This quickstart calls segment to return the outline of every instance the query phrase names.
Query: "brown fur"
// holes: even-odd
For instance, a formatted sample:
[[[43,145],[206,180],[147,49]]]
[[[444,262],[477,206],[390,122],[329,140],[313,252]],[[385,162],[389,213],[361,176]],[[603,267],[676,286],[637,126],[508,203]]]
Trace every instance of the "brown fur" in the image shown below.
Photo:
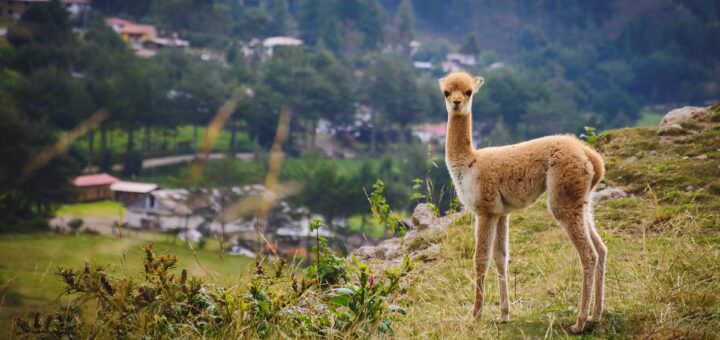
[[[509,321],[509,297],[507,283],[507,269],[509,254],[508,229],[509,213],[532,204],[543,192],[547,192],[549,209],[555,218],[565,229],[579,254],[583,271],[583,285],[577,321],[570,329],[574,332],[582,332],[585,328],[593,285],[595,289],[595,303],[592,320],[599,322],[603,308],[605,265],[607,250],[595,228],[592,214],[590,194],[604,176],[604,164],[600,155],[573,136],[550,136],[512,145],[486,148],[475,150],[472,145],[472,118],[471,109],[472,97],[485,82],[482,77],[473,77],[466,73],[452,73],[440,80],[440,86],[445,96],[449,118],[446,145],[446,162],[459,196],[465,206],[476,214],[475,232],[476,242],[475,256],[476,282],[476,293],[473,316],[480,317],[484,298],[484,283],[491,253],[496,264],[500,285],[501,321]]]

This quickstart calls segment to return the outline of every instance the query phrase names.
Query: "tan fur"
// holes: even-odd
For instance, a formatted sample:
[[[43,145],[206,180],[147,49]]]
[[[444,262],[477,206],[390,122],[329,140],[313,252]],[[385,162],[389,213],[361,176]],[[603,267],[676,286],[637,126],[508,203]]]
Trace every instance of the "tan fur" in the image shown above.
[[[439,80],[444,95],[449,117],[446,145],[446,163],[462,204],[476,214],[475,232],[476,242],[475,257],[476,293],[473,315],[479,318],[482,310],[484,295],[484,283],[491,253],[496,264],[500,285],[501,321],[509,321],[509,300],[507,282],[507,268],[509,255],[508,228],[509,215],[512,211],[526,207],[534,202],[543,192],[547,192],[549,209],[558,223],[564,227],[578,252],[583,270],[583,285],[577,321],[570,329],[574,332],[582,332],[585,328],[593,285],[595,289],[595,302],[592,320],[599,322],[603,309],[605,263],[607,250],[594,227],[590,194],[604,175],[604,165],[601,156],[576,138],[568,135],[550,136],[508,146],[482,148],[475,151],[472,145],[472,118],[471,109],[472,97],[484,83],[484,79],[457,71]]]

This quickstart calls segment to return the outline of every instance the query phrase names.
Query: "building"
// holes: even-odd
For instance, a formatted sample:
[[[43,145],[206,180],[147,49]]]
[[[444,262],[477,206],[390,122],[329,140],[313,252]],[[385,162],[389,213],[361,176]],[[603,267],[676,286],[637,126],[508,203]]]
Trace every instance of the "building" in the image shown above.
[[[29,7],[36,3],[45,3],[51,0],[0,0],[0,17],[14,20],[18,20]],[[91,7],[91,0],[61,0],[70,14],[75,17],[88,12]]]
[[[301,46],[304,42],[301,40],[296,38],[284,36],[273,36],[275,37],[270,37],[263,40],[262,45],[265,50],[265,54],[269,57],[272,57],[275,47],[288,47]]]
[[[111,199],[113,194],[112,195],[111,185],[119,181],[118,179],[106,173],[80,176],[73,180],[73,185],[78,189],[78,201],[84,202],[91,201]]]
[[[428,123],[417,125],[412,127],[412,132],[414,136],[421,140],[421,142],[426,143],[432,142],[443,143],[445,139],[447,128],[445,121],[440,123]]]
[[[110,189],[112,190],[114,200],[124,202],[122,203],[128,204],[151,197],[149,194],[160,187],[156,184],[152,183],[146,183],[123,181],[118,181],[111,185]]]
[[[140,24],[120,18],[112,17],[105,20],[106,24],[113,28],[113,30],[119,34],[123,40],[131,46],[135,51],[137,56],[145,58],[149,58],[155,56],[158,50],[164,48],[186,48],[190,46],[189,41],[180,39],[177,34],[173,34],[169,37],[161,37],[154,25]]]

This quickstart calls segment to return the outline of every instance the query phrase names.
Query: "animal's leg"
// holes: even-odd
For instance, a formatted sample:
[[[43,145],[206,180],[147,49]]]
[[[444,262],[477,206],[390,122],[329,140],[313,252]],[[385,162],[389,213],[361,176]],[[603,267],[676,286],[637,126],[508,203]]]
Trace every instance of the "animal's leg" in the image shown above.
[[[597,322],[601,320],[604,303],[604,280],[606,268],[607,247],[601,239],[600,236],[595,228],[594,220],[590,205],[588,204],[585,215],[587,228],[596,251],[598,255],[598,261],[595,273],[595,280],[594,284],[595,288],[595,301],[591,321]]]
[[[582,206],[577,208],[563,207],[552,206],[553,213],[558,220],[565,228],[579,255],[583,272],[583,282],[578,316],[575,324],[571,328],[571,332],[578,333],[584,331],[588,314],[594,275],[598,261],[598,256],[595,250],[584,222],[583,210]]]
[[[592,188],[591,184],[595,173],[593,166],[584,155],[576,153],[571,150],[557,150],[551,162],[551,167],[548,172],[547,181],[548,203],[553,215],[560,224],[564,226],[579,255],[583,273],[583,282],[578,316],[575,324],[571,327],[570,332],[579,333],[585,330],[585,326],[588,315],[594,275],[598,261],[598,255],[591,240],[589,231],[586,225],[586,214]]]
[[[509,310],[508,272],[507,272],[509,257],[509,215],[504,215],[499,218],[494,247],[494,260],[496,267],[498,277],[501,314],[500,322],[510,322]]]
[[[484,214],[476,214],[475,235],[476,243],[474,259],[476,274],[476,280],[475,299],[473,313],[474,318],[480,318],[482,311],[484,296],[484,281],[488,269],[489,259],[492,249],[498,218],[497,216]]]

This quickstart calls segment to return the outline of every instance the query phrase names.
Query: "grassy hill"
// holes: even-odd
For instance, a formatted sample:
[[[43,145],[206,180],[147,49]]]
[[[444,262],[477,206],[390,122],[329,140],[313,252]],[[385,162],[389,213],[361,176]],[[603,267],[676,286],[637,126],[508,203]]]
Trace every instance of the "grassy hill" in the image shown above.
[[[717,338],[720,332],[720,171],[720,112],[716,104],[714,115],[708,121],[688,126],[684,135],[660,136],[656,128],[631,128],[609,131],[601,135],[596,146],[606,159],[606,185],[624,187],[630,194],[628,198],[599,202],[595,208],[597,226],[609,249],[606,283],[606,308],[601,324],[583,337],[594,338]],[[401,303],[408,306],[408,314],[397,326],[398,337],[447,338],[522,338],[567,337],[566,328],[574,322],[580,292],[581,272],[576,252],[562,229],[553,222],[543,199],[529,208],[511,216],[511,260],[509,265],[512,323],[498,324],[491,320],[500,316],[494,264],[489,272],[488,298],[482,320],[474,321],[471,317],[474,277],[472,262],[474,241],[469,218],[423,242],[439,244],[437,257],[429,258],[423,269],[415,272]]]

